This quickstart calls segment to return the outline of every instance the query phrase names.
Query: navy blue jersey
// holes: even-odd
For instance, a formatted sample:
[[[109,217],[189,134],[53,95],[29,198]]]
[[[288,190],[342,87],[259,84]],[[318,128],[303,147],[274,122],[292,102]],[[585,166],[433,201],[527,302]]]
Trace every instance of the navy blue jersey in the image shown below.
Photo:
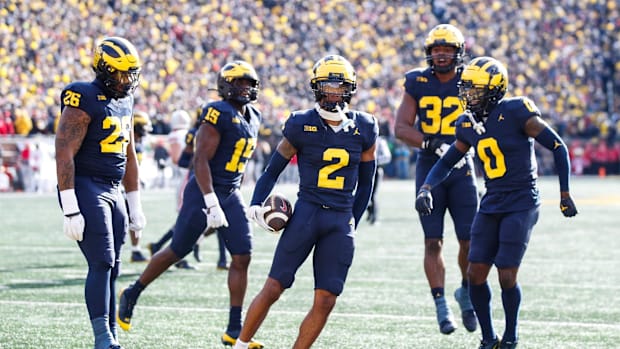
[[[464,116],[458,119],[456,138],[472,146],[476,152],[476,160],[483,172],[487,192],[481,203],[480,210],[484,213],[504,212],[528,209],[539,204],[538,190],[536,186],[537,166],[534,149],[534,139],[528,136],[524,130],[526,121],[531,117],[540,116],[540,112],[536,106],[530,99],[523,97],[502,99],[489,115],[484,125],[486,131],[481,136],[474,130],[468,118]]]
[[[449,81],[444,83],[440,82],[432,72],[430,68],[417,68],[406,73],[404,85],[406,93],[410,95],[417,103],[417,117],[415,127],[426,136],[430,136],[439,138],[449,145],[454,141],[456,129],[455,125],[459,115],[463,113],[463,107],[458,97],[458,90],[457,83],[460,78],[460,73]],[[429,152],[421,151],[419,156],[437,159],[436,155]]]
[[[209,103],[204,107],[201,114],[202,122],[210,125],[216,128],[220,135],[220,142],[213,157],[209,162],[213,184],[214,188],[239,188],[247,161],[249,160],[256,146],[259,127],[261,122],[261,113],[250,104],[246,105],[245,115],[240,114],[229,102],[223,100]]]
[[[133,96],[128,96],[121,99],[111,99],[105,95],[102,85],[97,79],[92,82],[75,82],[66,86],[61,93],[61,111],[68,106],[80,109],[87,113],[91,119],[86,135],[80,148],[74,158],[76,176],[94,176],[101,177],[111,180],[121,180],[125,172],[127,147],[130,140],[130,134],[133,124],[132,120]]]
[[[325,124],[315,109],[293,112],[286,122],[283,131],[284,137],[297,149],[298,165],[300,180],[298,198],[332,208],[345,210],[352,208],[354,200],[353,192],[356,186],[358,178],[358,169],[362,153],[373,146],[378,135],[378,125],[375,118],[371,115],[363,112],[353,111],[348,112],[347,116],[354,121],[355,127],[346,131],[341,129],[337,133],[329,126]]]

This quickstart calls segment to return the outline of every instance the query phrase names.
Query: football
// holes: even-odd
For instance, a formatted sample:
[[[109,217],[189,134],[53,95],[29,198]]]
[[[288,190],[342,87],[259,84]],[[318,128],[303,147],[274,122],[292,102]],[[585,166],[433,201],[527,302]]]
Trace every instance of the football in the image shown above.
[[[277,232],[281,231],[286,225],[289,219],[292,215],[293,208],[291,202],[283,195],[278,193],[274,193],[267,198],[263,204],[263,207],[270,206],[271,210],[265,212],[264,217],[265,222],[273,229]]]

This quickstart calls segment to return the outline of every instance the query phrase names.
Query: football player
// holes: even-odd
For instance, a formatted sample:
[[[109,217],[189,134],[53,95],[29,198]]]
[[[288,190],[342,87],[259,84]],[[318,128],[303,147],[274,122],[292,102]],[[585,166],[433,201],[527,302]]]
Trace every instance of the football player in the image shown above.
[[[241,313],[247,285],[248,271],[252,248],[252,236],[249,222],[245,215],[246,207],[239,189],[246,164],[254,150],[262,117],[260,112],[251,103],[257,100],[259,88],[259,78],[254,68],[246,61],[232,61],[223,66],[218,75],[218,92],[222,100],[209,103],[204,107],[201,116],[202,123],[196,135],[196,147],[194,155],[194,174],[186,185],[183,195],[183,202],[175,226],[171,243],[153,256],[146,268],[135,282],[121,292],[119,304],[118,319],[121,328],[129,331],[134,308],[142,291],[173,264],[191,252],[194,245],[201,235],[215,229],[221,232],[232,258],[228,273],[228,282],[230,301],[229,320],[227,328],[221,339],[224,344],[233,346],[241,329]],[[262,343],[252,342],[250,348],[263,348]]]
[[[465,49],[465,40],[460,30],[450,24],[440,24],[432,29],[426,38],[424,45],[428,67],[414,69],[406,73],[402,100],[396,114],[395,131],[396,137],[410,146],[419,147],[418,158],[416,165],[416,192],[418,191],[429,170],[443,155],[455,138],[455,120],[464,111],[458,97],[457,83],[460,77]],[[463,325],[470,332],[476,331],[477,320],[468,295],[468,283],[466,273],[470,239],[470,227],[478,205],[478,198],[473,163],[470,155],[466,155],[448,179],[433,189],[435,210],[429,215],[419,217],[424,234],[424,270],[436,308],[436,316],[441,334],[450,334],[457,328],[448,302],[445,296],[445,264],[442,253],[444,242],[444,216],[449,210],[459,246],[457,263],[461,274],[461,286],[455,290],[454,295],[460,307]]]
[[[301,325],[293,348],[310,348],[322,331],[335,304],[342,291],[353,259],[355,230],[369,202],[376,167],[375,152],[378,127],[376,119],[370,114],[349,109],[348,105],[356,91],[356,74],[351,64],[343,57],[336,55],[328,55],[317,61],[313,68],[313,75],[310,84],[316,100],[315,108],[293,112],[284,125],[283,136],[265,171],[257,181],[247,215],[263,228],[273,231],[264,221],[264,214],[270,207],[261,205],[271,192],[278,178],[293,156],[297,155],[300,181],[298,196],[293,214],[281,235],[275,251],[270,272],[262,289],[250,305],[235,349],[245,349],[267,315],[270,308],[293,283],[298,269],[312,251],[315,281],[313,305]]]
[[[133,93],[139,83],[141,64],[136,48],[126,39],[118,37],[107,37],[96,44],[92,66],[97,76],[92,82],[73,82],[66,86],[61,93],[61,113],[55,143],[59,199],[64,216],[64,233],[71,239],[76,241],[88,264],[88,271],[85,282],[85,300],[94,334],[94,349],[119,349],[115,316],[115,284],[120,268],[121,247],[125,240],[127,228],[141,232],[146,222],[142,209],[139,189],[138,162],[135,149],[132,122],[134,100]],[[127,192],[128,209],[119,187],[122,183]]]
[[[135,111],[133,120],[134,138],[134,142],[138,164],[140,165],[142,161],[144,150],[144,145],[143,143],[146,137],[152,130],[152,124],[147,113],[143,111]],[[140,240],[142,235],[142,231],[136,231],[129,229],[130,239],[132,247],[132,251],[130,259],[131,262],[144,262],[148,261],[148,257],[145,256],[140,246]],[[141,189],[145,185],[140,181]]]
[[[578,213],[569,191],[569,180],[570,166],[566,145],[558,135],[542,118],[539,110],[531,99],[524,97],[504,98],[508,85],[508,74],[504,65],[492,57],[479,57],[472,60],[463,70],[459,84],[459,95],[467,109],[458,119],[456,125],[456,140],[437,163],[432,168],[420,189],[416,201],[416,209],[425,216],[433,213],[435,204],[434,188],[449,177],[454,165],[473,148],[484,176],[486,191],[481,200],[480,208],[472,224],[468,274],[469,280],[469,292],[482,332],[481,349],[516,348],[518,339],[517,332],[521,293],[517,275],[534,226],[538,219],[540,199],[537,183],[537,166],[534,151],[534,140],[553,152],[554,160],[559,179],[561,213],[570,218]],[[505,328],[501,341],[494,331],[491,315],[491,289],[486,279],[493,264],[497,269],[505,318]]]
[[[182,168],[188,169],[187,180],[193,175],[193,167],[192,163],[195,145],[195,136],[201,123],[201,117],[200,119],[203,107],[198,108],[196,120],[194,126],[188,130],[185,139],[185,146],[179,157],[177,165]],[[222,234],[218,230],[217,234],[218,240],[219,256],[216,268],[218,270],[228,270],[227,262],[226,249]],[[174,233],[174,225],[156,242],[148,244],[152,255],[161,249],[172,237]],[[207,237],[203,233],[194,246],[193,251],[193,255],[197,262],[201,262],[199,245],[204,237]],[[174,264],[176,267],[182,269],[197,269],[184,259]],[[211,234],[213,231],[209,231]]]

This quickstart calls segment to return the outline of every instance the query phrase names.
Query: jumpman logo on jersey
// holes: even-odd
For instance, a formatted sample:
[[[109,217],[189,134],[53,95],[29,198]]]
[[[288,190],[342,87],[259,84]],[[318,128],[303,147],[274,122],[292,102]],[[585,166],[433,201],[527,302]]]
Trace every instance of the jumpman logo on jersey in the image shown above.
[[[360,135],[359,129],[358,128],[354,128],[356,129],[354,130],[353,135]]]
[[[503,121],[504,119],[503,115],[501,113],[498,118],[498,121]]]
[[[562,146],[562,143],[560,142],[556,139],[555,141],[554,139],[554,149],[558,149],[557,148]]]

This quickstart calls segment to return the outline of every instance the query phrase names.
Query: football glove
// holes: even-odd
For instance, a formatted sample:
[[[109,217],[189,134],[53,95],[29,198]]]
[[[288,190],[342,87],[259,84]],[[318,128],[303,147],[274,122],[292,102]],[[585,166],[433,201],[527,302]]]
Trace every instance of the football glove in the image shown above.
[[[246,216],[248,220],[253,221],[262,228],[266,230],[271,232],[275,232],[275,230],[269,226],[266,222],[264,218],[265,213],[271,210],[271,206],[251,205],[248,210]]]
[[[434,150],[435,154],[441,158],[442,157],[443,157],[450,147],[451,146],[446,143],[442,143],[439,147]],[[453,167],[457,169],[460,169],[467,164],[467,157],[463,156]]]
[[[569,196],[570,197],[562,198],[560,203],[560,207],[562,214],[566,217],[571,217],[575,216],[578,212],[574,203],[571,197]]]
[[[137,238],[139,238],[143,229],[146,224],[146,218],[143,212],[140,196],[140,192],[138,190],[126,193],[127,203],[128,203],[129,223],[129,229],[135,232]]]
[[[221,227],[228,227],[228,222],[226,218],[225,214],[220,206],[218,199],[215,193],[211,192],[203,196],[206,207],[203,211],[205,213],[207,222],[207,229],[213,228],[213,229]]]
[[[437,156],[442,156],[436,153],[437,149],[441,147],[445,143],[441,140],[440,139],[428,136],[425,136],[421,144],[420,148],[424,150],[426,150],[430,153],[433,153],[439,155]]]
[[[433,208],[433,199],[430,190],[421,187],[416,198],[415,207],[418,212],[423,216],[430,215]]]
[[[74,189],[67,189],[60,192],[60,199],[64,217],[63,230],[65,235],[70,239],[76,241],[83,241],[83,234],[85,226],[85,221],[83,216],[80,211]]]

